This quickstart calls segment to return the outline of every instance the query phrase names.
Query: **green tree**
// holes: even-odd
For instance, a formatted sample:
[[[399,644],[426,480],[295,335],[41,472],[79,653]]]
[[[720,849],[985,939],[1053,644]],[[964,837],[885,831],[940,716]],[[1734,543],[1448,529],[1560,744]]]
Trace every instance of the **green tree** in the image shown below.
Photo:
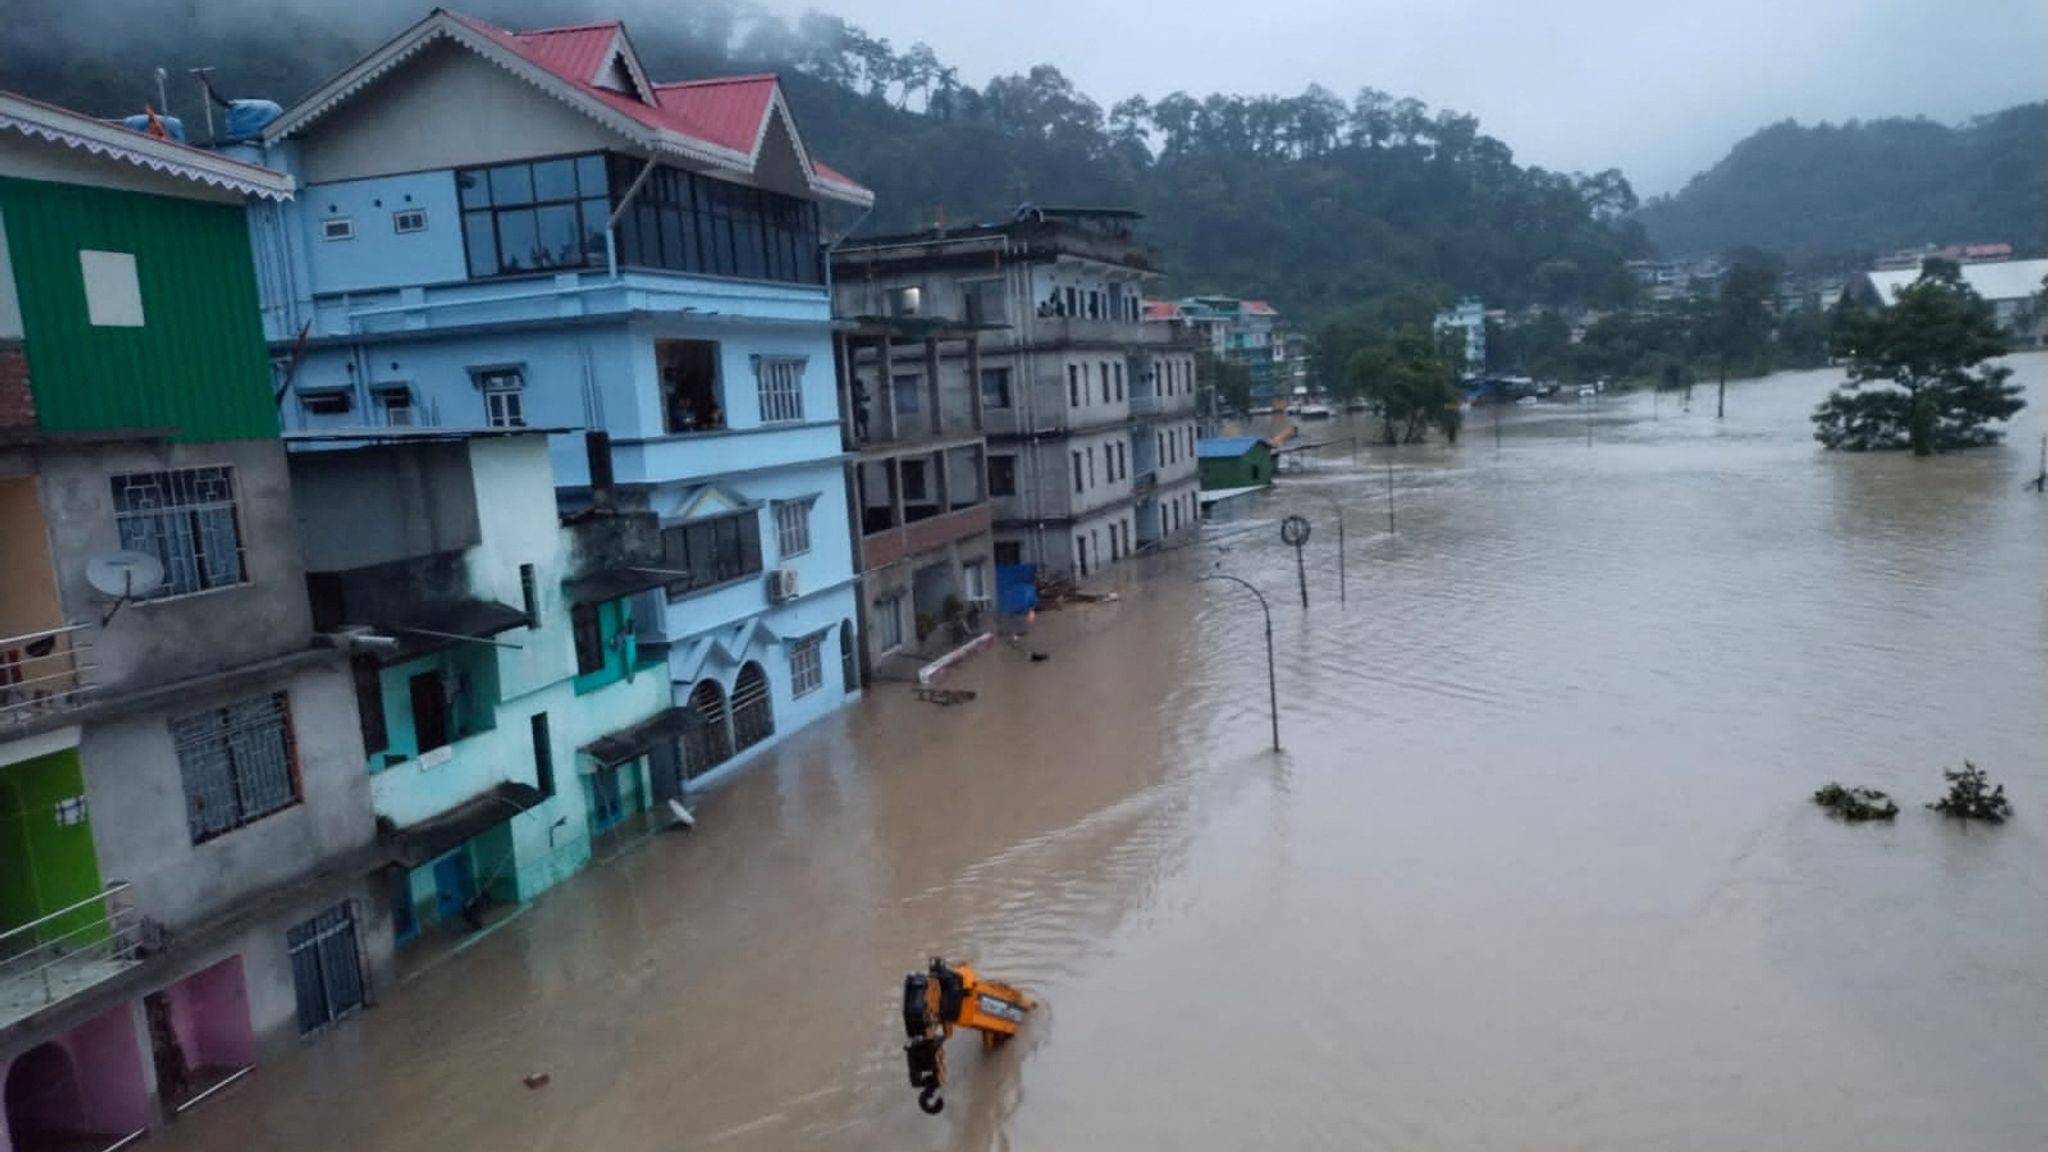
[[[1772,307],[1780,274],[1775,269],[1756,259],[1743,259],[1734,264],[1723,278],[1710,322],[1710,331],[1718,373],[1716,418],[1725,416],[1725,395],[1731,360],[1748,371],[1755,372],[1765,361],[1774,325]]]
[[[1365,345],[1353,354],[1348,365],[1352,393],[1370,399],[1381,411],[1383,440],[1388,445],[1421,443],[1433,426],[1455,442],[1461,420],[1455,375],[1438,350],[1437,338],[1427,327],[1409,326]]]
[[[1252,373],[1247,365],[1216,357],[1210,350],[1204,349],[1197,353],[1198,406],[1201,410],[1214,414],[1223,411],[1250,413],[1252,405]]]
[[[1814,412],[1815,438],[1827,448],[1857,451],[1911,447],[1915,455],[1997,443],[2003,432],[1991,425],[2008,419],[2024,407],[2020,386],[2007,382],[2012,369],[1986,362],[2008,351],[1991,306],[1968,287],[1953,262],[1929,260],[1917,281],[1899,291],[1890,308],[1842,313],[1838,335],[1840,351],[1848,358],[1848,380]]]

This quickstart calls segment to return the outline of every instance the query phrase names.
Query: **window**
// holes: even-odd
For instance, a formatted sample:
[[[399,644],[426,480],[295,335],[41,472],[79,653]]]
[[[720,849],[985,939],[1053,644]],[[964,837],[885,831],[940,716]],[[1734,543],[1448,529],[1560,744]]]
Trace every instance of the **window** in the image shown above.
[[[886,296],[887,315],[893,317],[916,317],[922,313],[922,288],[915,286],[888,289]]]
[[[688,574],[672,579],[666,587],[671,597],[683,596],[762,572],[758,513],[751,509],[738,513],[692,521],[663,529],[664,559],[661,567]]]
[[[373,387],[372,392],[384,415],[386,425],[393,427],[408,427],[416,424],[414,398],[411,389],[405,385],[385,385]]]
[[[755,361],[761,422],[765,424],[795,422],[804,419],[802,381],[806,363],[805,358],[771,357],[758,357]]]
[[[859,689],[859,661],[852,621],[842,621],[839,631],[840,652],[842,665],[842,692],[849,694]]]
[[[1070,364],[1068,368],[1069,382],[1070,407],[1080,407],[1083,402],[1079,377],[1079,366]]]
[[[170,725],[187,803],[189,832],[195,845],[300,802],[298,770],[287,695],[279,691],[172,721]]]
[[[375,657],[364,654],[357,654],[351,657],[351,673],[365,753],[373,757],[387,749],[389,744],[382,692],[381,669]]]
[[[1016,455],[999,455],[988,458],[988,488],[990,496],[1014,496],[1016,492]]]
[[[774,502],[772,506],[776,531],[779,557],[786,560],[808,553],[811,549],[810,518],[812,499]]]
[[[998,325],[1007,323],[1006,293],[1004,282],[998,278],[970,282],[963,285],[965,320],[970,325]]]
[[[822,636],[812,636],[798,641],[793,645],[790,656],[792,697],[801,697],[821,687],[823,682],[822,663]]]
[[[994,544],[994,555],[995,563],[999,566],[1015,566],[1023,563],[1022,544],[1016,541],[999,541]]]
[[[393,231],[398,234],[408,234],[427,231],[427,217],[424,209],[403,209],[393,213]]]
[[[529,629],[538,626],[540,613],[538,594],[536,568],[532,563],[518,565],[523,607]]]
[[[1011,388],[1011,369],[1007,367],[982,368],[980,382],[984,407],[990,409],[1007,409],[1012,407]]]
[[[731,696],[731,712],[735,751],[744,750],[766,741],[774,732],[771,687],[761,664],[750,661],[741,667]]]
[[[331,217],[322,220],[321,224],[323,241],[346,241],[355,238],[352,217]]]
[[[290,929],[286,936],[296,995],[298,1022],[302,1035],[311,1035],[361,1007],[366,999],[352,909],[346,902]]]
[[[556,791],[549,720],[545,711],[532,716],[530,720],[531,739],[535,769],[536,787],[544,797],[552,797]]]
[[[605,227],[611,211],[604,157],[592,155],[460,170],[456,174],[470,276],[484,277],[599,264],[605,260]]]
[[[930,499],[928,479],[928,461],[923,459],[906,459],[901,461],[900,470],[902,495],[904,500],[922,502]]]
[[[89,323],[94,326],[111,327],[144,327],[144,312],[135,257],[132,253],[81,249],[79,258]]]
[[[1099,378],[1100,400],[1104,404],[1112,401],[1110,364],[1106,361],[1099,364]]]
[[[882,652],[891,652],[903,645],[902,594],[897,594],[879,599],[874,603],[876,629]]]
[[[577,675],[589,675],[604,671],[608,662],[600,614],[596,604],[576,604],[571,607],[571,621],[577,664]]]
[[[1075,287],[1070,286],[1065,288],[1064,297],[1064,309],[1060,315],[1066,317],[1078,318],[1080,314],[1078,292]]]
[[[1096,482],[1096,468],[1095,447],[1091,445],[1085,449],[1087,464],[1088,485],[1092,487]]]
[[[618,226],[619,258],[623,264],[685,272],[813,284],[824,284],[825,271],[816,204],[658,165],[642,183]],[[586,158],[610,168],[610,187],[622,190],[639,181],[646,163],[637,157]],[[597,259],[602,261],[604,216],[596,218]]]
[[[898,414],[914,414],[920,411],[920,397],[924,378],[919,374],[898,374],[892,377],[892,385],[895,409]]]
[[[117,533],[121,547],[155,556],[163,565],[166,580],[157,595],[178,595],[244,583],[245,575],[231,467],[219,466],[160,472],[120,474],[111,478]]]
[[[1074,479],[1074,491],[1078,494],[1084,492],[1083,456],[1079,450],[1072,451]]]
[[[344,386],[339,387],[302,390],[300,394],[301,407],[308,415],[330,415],[345,414],[353,409],[353,390]]]
[[[515,367],[475,370],[474,378],[482,393],[488,427],[526,427],[523,404],[523,369]]]
[[[962,584],[963,598],[970,601],[986,601],[989,597],[986,576],[986,567],[981,561],[973,561],[962,566]]]
[[[718,376],[719,345],[715,342],[695,340],[657,340],[655,344],[658,374],[660,378],[665,431],[672,434],[720,430],[726,427]]]
[[[1120,402],[1125,399],[1124,366],[1121,362],[1113,365],[1115,384],[1115,399]]]

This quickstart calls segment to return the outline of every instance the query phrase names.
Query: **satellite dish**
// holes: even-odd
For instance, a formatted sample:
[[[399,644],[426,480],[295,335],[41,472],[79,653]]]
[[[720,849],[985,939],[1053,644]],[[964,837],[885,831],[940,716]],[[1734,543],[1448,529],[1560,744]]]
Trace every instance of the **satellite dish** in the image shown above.
[[[91,557],[87,562],[86,579],[94,589],[107,596],[120,600],[148,596],[162,587],[165,577],[163,565],[156,556],[136,551],[122,550]]]

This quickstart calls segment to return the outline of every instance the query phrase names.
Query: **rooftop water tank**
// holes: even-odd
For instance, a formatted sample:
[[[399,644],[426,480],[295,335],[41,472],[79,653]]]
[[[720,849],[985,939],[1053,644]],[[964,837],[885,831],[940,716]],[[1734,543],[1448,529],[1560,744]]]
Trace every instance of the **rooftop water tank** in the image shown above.
[[[282,108],[275,101],[256,99],[239,99],[230,101],[226,114],[223,141],[229,143],[256,139],[263,129],[282,115]]]

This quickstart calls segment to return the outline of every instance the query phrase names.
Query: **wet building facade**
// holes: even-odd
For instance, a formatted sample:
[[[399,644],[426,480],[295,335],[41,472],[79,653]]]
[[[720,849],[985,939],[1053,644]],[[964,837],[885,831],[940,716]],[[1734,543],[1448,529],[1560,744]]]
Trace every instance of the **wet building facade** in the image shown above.
[[[988,446],[987,476],[997,565],[1027,563],[1085,579],[1194,526],[1197,521],[1194,343],[1170,327],[1143,322],[1144,289],[1160,279],[1156,257],[1137,235],[1138,216],[1127,211],[1063,210],[1026,206],[1005,223],[853,241],[834,250],[835,303],[842,316],[963,323],[976,329],[974,371]],[[949,357],[967,371],[965,354]]]
[[[388,984],[390,929],[369,894],[377,847],[345,662],[315,640],[255,302],[244,198],[276,204],[293,194],[289,177],[0,94],[0,758],[0,1149],[91,1148],[121,1143],[195,1105],[263,1059],[350,1014]]]
[[[623,510],[649,512],[660,524],[667,592],[637,618],[637,651],[664,662],[674,704],[695,709],[704,724],[679,771],[694,780],[735,766],[849,699],[838,670],[859,643],[821,215],[829,205],[866,206],[870,194],[808,155],[773,76],[669,84],[650,81],[623,28],[614,22],[518,33],[438,10],[267,125],[249,152],[300,177],[302,198],[252,220],[267,334],[280,361],[283,421],[292,432],[332,433],[356,427],[485,430],[548,426],[559,500],[571,510],[592,505],[600,488]],[[607,432],[606,475],[592,475],[583,429]]]

